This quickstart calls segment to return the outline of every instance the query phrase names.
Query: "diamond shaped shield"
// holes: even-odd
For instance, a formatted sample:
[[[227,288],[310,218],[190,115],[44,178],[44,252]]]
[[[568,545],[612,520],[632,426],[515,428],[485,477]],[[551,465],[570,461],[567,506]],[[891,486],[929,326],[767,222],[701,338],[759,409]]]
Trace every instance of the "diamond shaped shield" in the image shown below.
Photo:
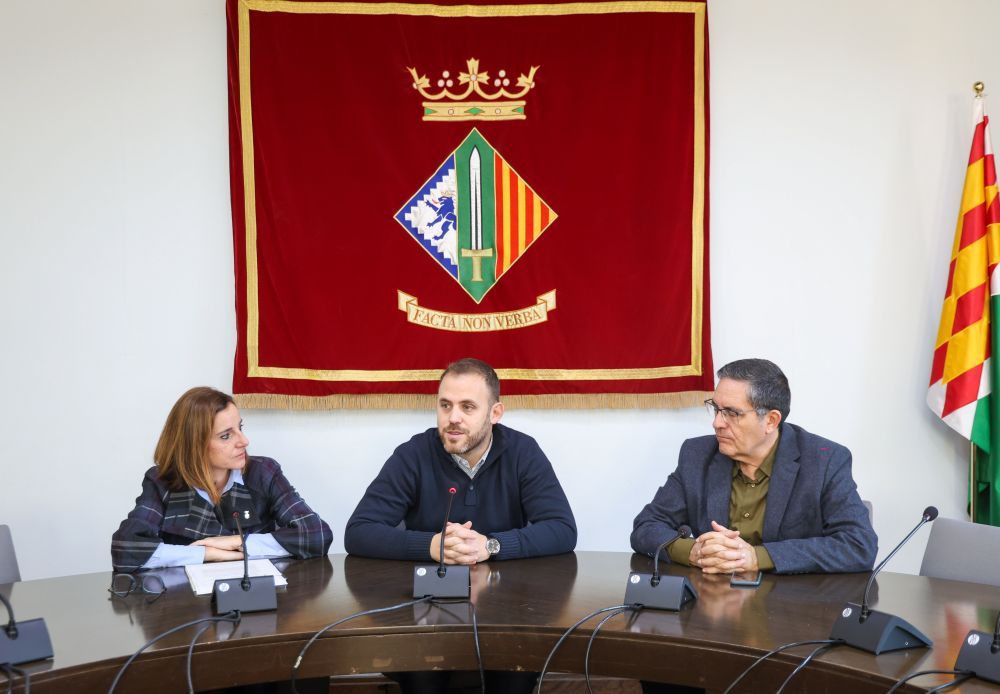
[[[485,295],[553,222],[558,216],[526,183],[474,127],[458,148],[450,153],[437,170],[396,214],[395,218],[431,256],[478,303]]]

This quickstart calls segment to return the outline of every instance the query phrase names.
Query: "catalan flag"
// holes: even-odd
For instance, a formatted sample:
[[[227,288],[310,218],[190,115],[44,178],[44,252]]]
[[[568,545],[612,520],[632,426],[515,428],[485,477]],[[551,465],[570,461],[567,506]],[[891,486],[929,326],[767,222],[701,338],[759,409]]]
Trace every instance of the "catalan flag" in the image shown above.
[[[993,348],[998,342],[996,315],[1000,318],[1000,275],[996,272],[1000,257],[1000,206],[995,163],[982,96],[976,96],[976,125],[965,180],[933,362],[927,401],[932,410],[947,424],[976,446],[976,521],[1000,526],[1000,477],[993,470],[997,466],[990,458],[991,451],[997,452],[996,463],[1000,463],[1000,430],[993,392],[1000,393],[995,374]]]

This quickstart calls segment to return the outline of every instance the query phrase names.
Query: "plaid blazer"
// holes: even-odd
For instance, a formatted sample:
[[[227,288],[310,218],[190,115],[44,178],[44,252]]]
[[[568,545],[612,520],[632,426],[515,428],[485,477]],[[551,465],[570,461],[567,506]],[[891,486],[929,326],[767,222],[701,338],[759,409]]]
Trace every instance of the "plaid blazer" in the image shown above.
[[[160,543],[187,545],[196,540],[212,536],[231,535],[235,533],[223,519],[222,508],[252,509],[251,521],[242,525],[244,533],[271,533],[276,541],[297,559],[326,555],[332,541],[332,533],[328,525],[311,509],[290,484],[276,461],[265,457],[249,457],[243,472],[244,484],[235,483],[223,496],[218,507],[206,501],[192,489],[173,491],[160,479],[156,466],[146,471],[134,508],[112,536],[111,549],[112,563],[115,571],[135,572],[148,561]]]

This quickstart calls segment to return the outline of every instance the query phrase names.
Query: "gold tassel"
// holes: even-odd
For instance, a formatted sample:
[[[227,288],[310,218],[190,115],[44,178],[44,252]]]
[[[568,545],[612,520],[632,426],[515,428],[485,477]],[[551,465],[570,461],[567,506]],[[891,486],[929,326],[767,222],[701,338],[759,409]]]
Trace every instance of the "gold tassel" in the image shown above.
[[[707,398],[712,396],[712,392],[698,391],[687,391],[676,393],[642,394],[617,393],[603,394],[569,394],[513,395],[501,398],[507,409],[676,409],[698,407]],[[275,394],[252,393],[234,395],[238,407],[248,409],[325,410],[355,409],[414,410],[426,411],[435,407],[437,396],[429,394],[344,394],[325,396],[304,396]]]

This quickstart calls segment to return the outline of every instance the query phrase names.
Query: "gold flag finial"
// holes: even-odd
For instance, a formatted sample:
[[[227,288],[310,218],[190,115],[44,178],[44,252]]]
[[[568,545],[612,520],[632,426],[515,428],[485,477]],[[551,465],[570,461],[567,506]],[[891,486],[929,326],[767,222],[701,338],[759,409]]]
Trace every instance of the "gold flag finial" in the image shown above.
[[[976,97],[981,97],[985,88],[983,81],[978,81],[973,84],[973,88]]]

